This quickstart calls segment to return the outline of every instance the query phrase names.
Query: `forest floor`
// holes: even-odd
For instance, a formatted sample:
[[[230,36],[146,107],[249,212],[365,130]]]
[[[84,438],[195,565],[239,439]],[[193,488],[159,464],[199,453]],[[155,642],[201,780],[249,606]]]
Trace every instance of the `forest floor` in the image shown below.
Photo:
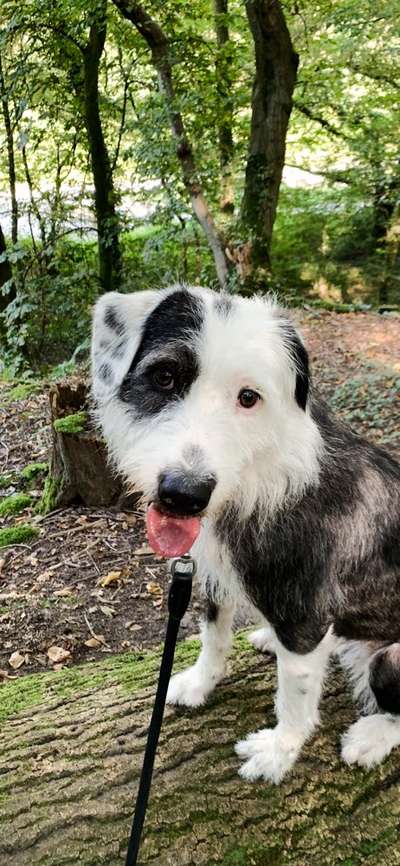
[[[33,541],[0,549],[0,681],[39,670],[54,669],[128,650],[140,652],[146,648],[160,644],[164,630],[168,576],[165,563],[152,553],[146,542],[143,514],[140,510],[127,513],[75,506],[41,517],[34,514],[34,501],[40,497],[43,475],[38,474],[30,486],[33,503],[17,516],[0,519],[0,527],[30,522],[41,531]],[[400,456],[400,316],[365,313],[339,314],[324,311],[304,310],[296,314],[308,345],[315,383],[333,409],[357,431]],[[21,472],[27,465],[47,461],[50,438],[50,419],[48,405],[48,383],[37,381],[28,386],[0,382],[0,481],[2,498],[27,488]],[[197,634],[201,604],[195,592],[193,601],[182,625],[182,637]]]

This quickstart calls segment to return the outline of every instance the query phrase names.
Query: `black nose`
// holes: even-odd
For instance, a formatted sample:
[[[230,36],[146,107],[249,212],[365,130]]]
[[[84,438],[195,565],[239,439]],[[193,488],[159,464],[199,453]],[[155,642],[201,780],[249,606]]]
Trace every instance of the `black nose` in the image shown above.
[[[159,479],[158,496],[160,502],[168,512],[181,515],[194,515],[199,513],[205,509],[209,502],[212,493],[216,484],[216,480],[211,476],[201,480],[195,479],[186,475],[171,472],[162,474]]]

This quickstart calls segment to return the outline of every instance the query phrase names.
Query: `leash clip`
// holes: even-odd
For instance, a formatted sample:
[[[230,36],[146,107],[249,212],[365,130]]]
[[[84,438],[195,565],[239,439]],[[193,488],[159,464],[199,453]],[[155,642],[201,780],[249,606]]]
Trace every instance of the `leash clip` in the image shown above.
[[[196,571],[196,565],[193,559],[188,555],[186,555],[172,561],[171,568],[172,581],[169,592],[168,601],[168,608],[170,616],[175,620],[180,621],[186,612],[190,601],[192,586],[192,580]]]

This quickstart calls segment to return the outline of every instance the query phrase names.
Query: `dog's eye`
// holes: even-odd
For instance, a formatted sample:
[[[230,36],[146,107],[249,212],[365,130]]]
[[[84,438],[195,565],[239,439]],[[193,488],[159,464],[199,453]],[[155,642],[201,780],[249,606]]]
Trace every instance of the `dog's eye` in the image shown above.
[[[238,401],[241,406],[246,409],[252,408],[260,399],[260,395],[252,389],[247,388],[243,388],[239,393],[238,397]]]
[[[163,391],[172,391],[175,386],[175,379],[173,374],[170,369],[164,368],[160,368],[153,373],[152,378],[154,385],[158,388]]]

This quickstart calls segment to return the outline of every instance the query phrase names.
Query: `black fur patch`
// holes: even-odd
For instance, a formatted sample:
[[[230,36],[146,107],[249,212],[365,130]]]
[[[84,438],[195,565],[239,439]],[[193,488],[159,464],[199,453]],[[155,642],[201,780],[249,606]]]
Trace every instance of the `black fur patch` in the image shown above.
[[[110,381],[112,377],[112,369],[109,364],[105,363],[102,363],[98,371],[98,374],[101,379],[105,382],[110,382]]]
[[[322,464],[319,484],[312,487],[301,498],[284,504],[279,512],[266,524],[261,513],[255,513],[243,523],[234,505],[227,509],[217,525],[218,537],[229,546],[233,562],[253,603],[274,627],[281,642],[292,652],[305,653],[314,649],[332,623],[337,635],[352,639],[397,641],[400,635],[400,569],[392,566],[400,558],[400,466],[390,459],[385,463],[380,452],[331,418],[320,402],[311,407],[312,416],[317,422],[327,447],[327,456]],[[384,484],[392,493],[393,510],[382,513],[379,499],[374,503],[369,543],[365,545],[357,523],[366,469],[383,477]],[[348,546],[341,546],[344,527],[347,531]],[[352,520],[357,524],[352,542]],[[366,499],[367,506],[373,502]]]
[[[372,660],[370,670],[370,684],[380,709],[386,712],[396,714],[400,714],[400,654],[396,651],[397,661],[393,656],[394,647],[386,647],[378,652]]]
[[[123,322],[119,318],[114,308],[111,306],[106,309],[104,320],[105,324],[119,336],[123,335],[125,331],[125,326]]]
[[[286,341],[290,350],[290,353],[295,367],[296,373],[295,398],[297,403],[301,409],[305,410],[307,402],[309,390],[309,382],[310,378],[308,353],[296,332],[294,327],[290,323],[285,328],[285,335],[289,334],[289,341]]]
[[[199,373],[199,367],[193,344],[193,336],[201,330],[203,319],[203,302],[185,290],[179,290],[167,296],[152,312],[145,323],[140,344],[129,369],[120,387],[119,393],[120,399],[134,407],[138,416],[154,415],[166,408],[174,401],[185,396]],[[162,367],[168,367],[174,378],[174,388],[169,392],[161,391],[154,386],[153,375]],[[150,353],[162,348],[159,360],[155,359],[144,372],[137,373],[138,364]]]

